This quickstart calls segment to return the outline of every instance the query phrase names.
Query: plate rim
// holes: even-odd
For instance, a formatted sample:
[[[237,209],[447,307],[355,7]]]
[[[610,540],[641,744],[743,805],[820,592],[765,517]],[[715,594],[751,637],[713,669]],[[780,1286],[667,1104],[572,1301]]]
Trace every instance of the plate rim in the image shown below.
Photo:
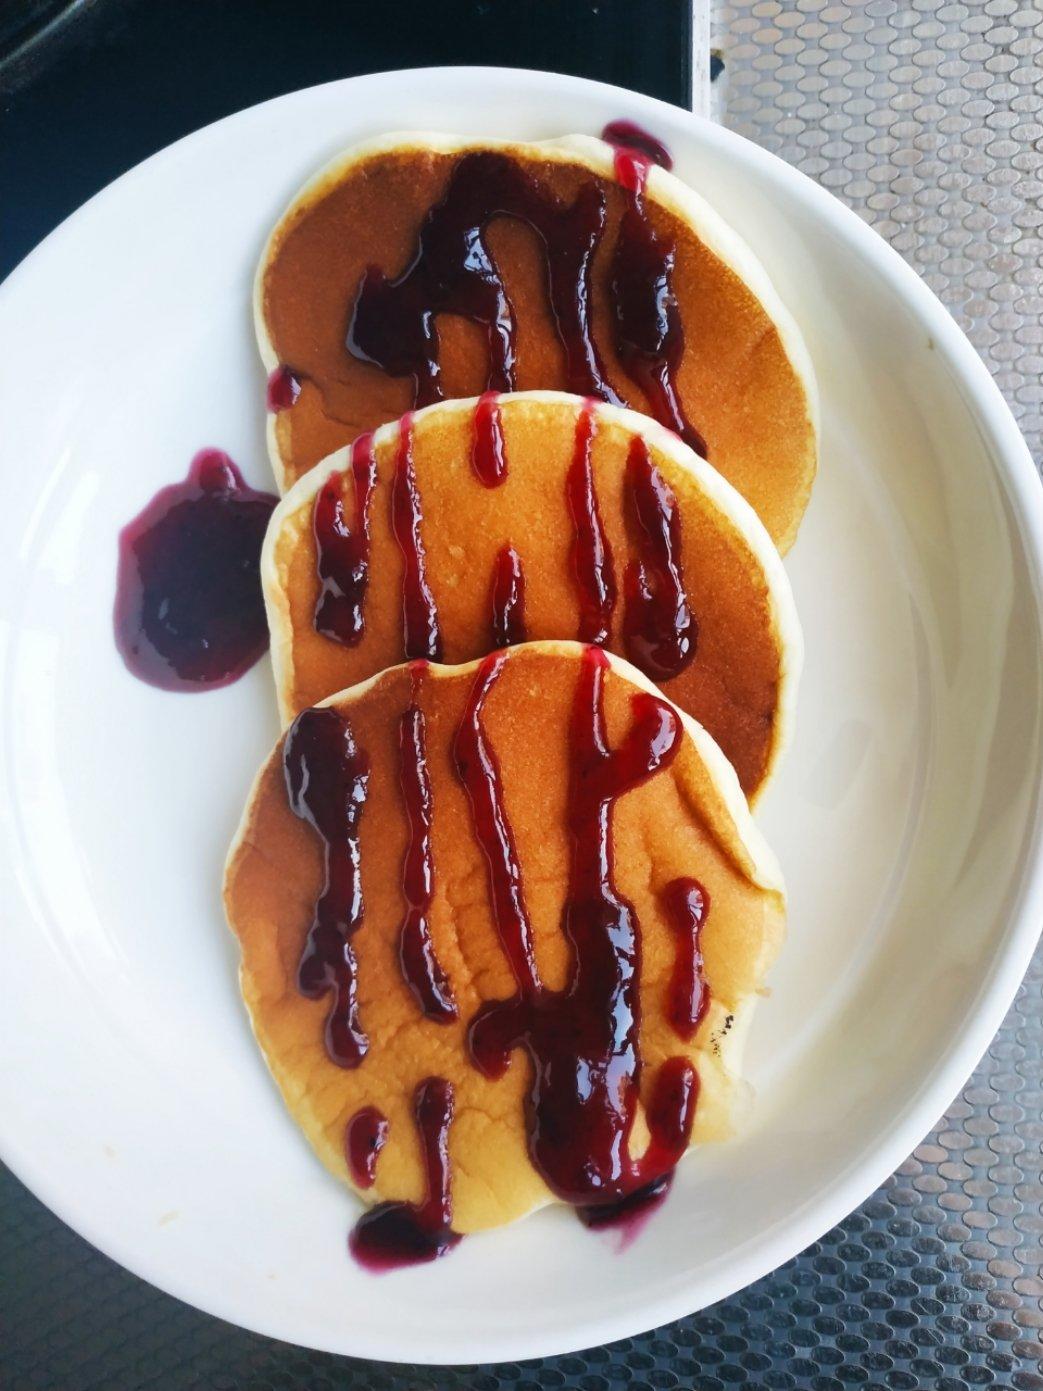
[[[637,1305],[631,1317],[583,1318],[568,1335],[526,1330],[489,1337],[476,1328],[463,1346],[409,1345],[404,1356],[390,1356],[383,1341],[370,1342],[365,1329],[347,1321],[339,1339],[295,1336],[291,1329],[263,1326],[236,1306],[234,1295],[205,1300],[151,1267],[153,1263],[116,1234],[101,1231],[41,1174],[0,1117],[0,1156],[19,1180],[63,1222],[124,1269],[194,1308],[254,1333],[330,1353],[387,1362],[448,1366],[562,1355],[649,1331],[708,1306],[745,1288],[799,1253],[860,1205],[909,1155],[967,1081],[1004,1019],[1030,962],[1043,924],[1043,776],[1039,777],[1027,828],[1031,833],[1019,875],[1000,944],[982,972],[975,1005],[964,1030],[921,1082],[906,1106],[876,1138],[861,1158],[750,1252],[740,1254],[724,1271],[704,1277],[698,1296],[689,1280],[678,1289]],[[1034,612],[1043,616],[1043,484],[1012,412],[981,358],[948,310],[913,268],[858,214],[800,170],[736,132],[659,99],[610,84],[550,71],[483,65],[431,66],[353,76],[285,93],[207,124],[147,157],[94,194],[34,247],[0,284],[0,327],[9,299],[28,292],[38,265],[60,252],[94,204],[195,141],[205,141],[216,127],[247,120],[257,111],[316,92],[340,89],[364,96],[365,89],[417,80],[510,87],[524,97],[547,88],[568,89],[581,101],[613,99],[646,121],[688,124],[700,141],[737,151],[769,181],[787,185],[818,222],[831,226],[887,283],[925,331],[981,431],[996,479],[1007,494],[1031,582]]]

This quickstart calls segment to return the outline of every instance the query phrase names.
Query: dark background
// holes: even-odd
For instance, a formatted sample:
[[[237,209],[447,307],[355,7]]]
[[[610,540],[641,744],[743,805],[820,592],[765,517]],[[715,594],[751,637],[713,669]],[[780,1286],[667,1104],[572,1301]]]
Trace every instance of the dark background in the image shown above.
[[[487,64],[547,69],[603,80],[686,105],[690,87],[689,7],[685,0],[84,0],[69,5],[48,0],[0,0],[0,42],[7,38],[8,60],[0,59],[0,276],[5,275],[49,231],[114,177],[180,137],[230,113],[280,94],[339,78],[390,69],[451,64]]]

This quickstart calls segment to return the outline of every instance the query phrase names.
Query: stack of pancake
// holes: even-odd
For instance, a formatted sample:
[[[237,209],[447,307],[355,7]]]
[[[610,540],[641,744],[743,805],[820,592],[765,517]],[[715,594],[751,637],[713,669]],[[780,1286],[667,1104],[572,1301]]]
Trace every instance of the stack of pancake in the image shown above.
[[[740,1059],[751,1012],[785,931],[783,879],[748,810],[777,768],[792,722],[802,640],[780,552],[793,543],[816,471],[817,425],[812,371],[798,331],[751,252],[698,195],[669,172],[667,153],[643,132],[614,130],[614,142],[578,136],[537,144],[396,134],[348,151],[303,188],[270,235],[256,278],[255,323],[269,382],[269,444],[282,495],[261,559],[278,706],[286,731],[257,777],[228,859],[224,901],[242,950],[241,983],[255,1033],[288,1107],[328,1167],[374,1205],[353,1232],[355,1254],[373,1266],[431,1258],[461,1235],[506,1222],[552,1200],[571,1204],[592,1225],[636,1214],[661,1196],[688,1146],[731,1134],[746,1102]]]

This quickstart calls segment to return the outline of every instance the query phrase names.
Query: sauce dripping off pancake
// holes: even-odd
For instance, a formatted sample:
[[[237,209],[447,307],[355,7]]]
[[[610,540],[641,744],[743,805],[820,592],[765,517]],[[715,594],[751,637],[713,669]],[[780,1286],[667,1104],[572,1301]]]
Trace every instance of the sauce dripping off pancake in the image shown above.
[[[233,462],[221,450],[206,449],[195,455],[185,481],[161,489],[137,517],[125,526],[119,536],[114,628],[115,643],[129,671],[145,682],[170,691],[197,691],[229,684],[251,668],[268,647],[268,633],[260,580],[260,556],[265,530],[278,499],[248,487]]]
[[[649,1146],[639,1160],[629,1157],[629,1144],[640,1090],[639,1013],[640,930],[633,907],[614,887],[611,817],[615,800],[671,764],[684,737],[679,718],[668,704],[643,691],[633,697],[634,723],[621,747],[607,748],[603,704],[604,653],[591,646],[584,655],[571,718],[569,745],[572,755],[568,818],[572,841],[569,882],[561,927],[573,951],[569,979],[562,992],[546,990],[537,975],[516,847],[506,812],[498,764],[483,732],[482,709],[507,657],[500,652],[482,662],[457,734],[456,762],[472,808],[476,833],[486,858],[493,917],[519,989],[512,998],[485,1003],[471,1022],[468,1042],[474,1062],[487,1077],[502,1076],[516,1047],[527,1052],[533,1072],[526,1107],[529,1156],[558,1197],[580,1208],[619,1203],[670,1172],[688,1144],[698,1091],[698,1076],[686,1058],[669,1059],[659,1070],[648,1110]]]
[[[668,1013],[675,1030],[682,1039],[689,1041],[694,1037],[709,1005],[709,993],[704,976],[700,934],[709,911],[709,897],[703,886],[693,879],[681,877],[672,881],[664,889],[663,900],[669,921],[677,937],[675,960],[669,990]]]
[[[628,658],[655,681],[666,681],[682,672],[695,657],[698,625],[690,609],[682,575],[680,526],[675,495],[652,461],[645,440],[635,436],[629,447],[626,481],[636,517],[639,559],[630,563],[625,578],[624,641]]]
[[[426,663],[416,663],[411,671],[412,700],[400,720],[399,742],[400,756],[399,777],[409,828],[409,835],[403,868],[403,890],[408,907],[400,933],[399,958],[403,976],[426,1018],[446,1023],[458,1016],[450,985],[435,954],[429,918],[434,890],[434,865],[431,836],[432,818],[432,792],[427,760],[425,715],[417,703]]]
[[[472,463],[476,476],[488,488],[499,486],[506,479],[508,468],[498,392],[488,391],[479,396],[474,415],[474,438],[472,452]]]
[[[407,1265],[428,1262],[444,1255],[460,1241],[460,1236],[451,1230],[452,1214],[448,1137],[454,1110],[454,1091],[451,1083],[443,1078],[430,1077],[419,1084],[414,1097],[414,1114],[421,1145],[426,1186],[425,1198],[419,1203],[387,1202],[374,1207],[360,1218],[350,1236],[349,1248],[358,1262],[372,1271],[382,1271]]]
[[[436,605],[427,579],[426,556],[421,534],[422,510],[415,477],[412,440],[412,413],[407,413],[399,423],[399,452],[392,490],[392,527],[404,564],[402,601],[403,609],[404,653],[407,658],[440,661],[442,657],[442,640]]]
[[[377,1161],[389,1134],[389,1122],[376,1107],[366,1107],[354,1114],[348,1123],[345,1132],[345,1155],[354,1181],[360,1188],[369,1188],[374,1184]]]
[[[675,242],[657,232],[648,217],[643,196],[651,163],[672,167],[668,151],[655,138],[626,122],[615,122],[605,127],[602,138],[615,145],[615,175],[627,198],[611,262],[609,297],[613,307],[614,345],[619,359],[629,376],[640,385],[650,404],[652,414],[704,458],[708,455],[705,439],[686,417],[675,380],[684,353],[685,336],[671,282],[676,255]]]
[[[319,633],[346,646],[355,646],[364,634],[364,602],[368,586],[370,545],[370,505],[377,474],[372,435],[365,434],[352,443],[350,468],[354,492],[354,526],[350,529],[346,526],[341,492],[344,474],[332,474],[318,491],[313,508],[313,529],[316,547],[317,569],[321,587],[315,610],[314,627]]]
[[[291,408],[297,401],[301,388],[300,378],[288,367],[281,364],[270,373],[267,383],[266,402],[268,411],[274,413]]]
[[[368,1051],[368,1040],[358,1019],[356,960],[351,940],[364,919],[359,824],[368,793],[369,759],[356,744],[349,722],[331,708],[316,708],[303,711],[289,728],[284,747],[283,762],[285,783],[291,810],[318,832],[324,848],[324,881],[298,968],[298,990],[312,1000],[333,994],[325,1025],[326,1050],[330,1059],[341,1067],[356,1068]]]
[[[595,427],[592,403],[587,400],[577,419],[573,459],[566,478],[566,494],[573,527],[571,554],[573,572],[579,589],[580,617],[579,640],[588,643],[603,644],[609,640],[616,601],[616,590],[611,550],[602,522],[593,479],[592,449]]]
[[[508,544],[498,552],[495,563],[492,591],[492,642],[495,649],[519,644],[527,641],[524,615],[525,585],[521,559],[514,547]]]

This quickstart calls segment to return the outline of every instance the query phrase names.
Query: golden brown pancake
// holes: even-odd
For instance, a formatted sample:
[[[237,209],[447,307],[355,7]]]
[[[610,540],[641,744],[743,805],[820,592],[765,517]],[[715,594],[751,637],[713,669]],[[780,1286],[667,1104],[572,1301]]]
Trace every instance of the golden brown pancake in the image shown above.
[[[751,821],[733,772],[704,730],[670,704],[629,664],[577,643],[531,643],[465,666],[400,665],[303,713],[258,774],[228,859],[224,902],[242,951],[241,985],[258,1041],[289,1108],[328,1168],[367,1198],[421,1204],[428,1194],[415,1112],[417,1092],[427,1083],[447,1084],[453,1096],[447,1143],[451,1227],[462,1234],[509,1221],[554,1198],[595,1199],[605,1174],[563,1178],[563,1156],[546,1147],[554,1114],[532,1100],[533,1077],[557,1044],[532,1032],[557,1010],[605,1028],[622,1020],[574,977],[578,961],[592,978],[627,971],[609,947],[633,933],[635,972],[619,989],[632,1010],[631,1053],[615,1060],[634,1114],[624,1152],[628,1183],[646,1177],[653,1146],[662,1143],[664,1078],[687,1076],[689,1108],[679,1148],[728,1135],[744,1090],[739,1078],[743,1034],[784,930],[784,893],[774,859]],[[298,973],[325,880],[322,823],[346,856],[351,837],[346,789],[353,789],[361,915],[348,913],[354,975],[356,1056],[338,1066],[326,1051],[331,992],[300,993]],[[402,925],[426,920],[428,958],[453,1017],[439,1019],[405,981]],[[506,835],[518,867],[514,899],[528,937],[534,982],[519,984],[517,922],[492,908],[493,866]],[[367,1189],[345,1161],[345,1130],[358,1115],[380,1114],[389,1124]],[[417,903],[417,876],[403,872],[422,847],[415,815],[416,768],[426,769],[432,880],[429,906]],[[482,819],[482,757],[498,769],[499,842]],[[504,1012],[524,1019],[502,1075],[489,1075],[490,1040],[509,1038]],[[592,798],[607,797],[608,880],[597,886],[598,836]],[[696,941],[679,916],[683,896],[697,880],[702,922]],[[357,903],[338,863],[327,902]],[[329,750],[350,748],[354,781],[340,775]],[[690,989],[697,975],[709,998],[696,1010]],[[567,1135],[586,1134],[584,1117],[568,1114]],[[323,823],[323,795],[339,814]]]
[[[788,581],[770,539],[747,503],[670,431],[635,413],[550,392],[441,403],[379,430],[372,439],[340,452],[298,481],[274,513],[261,558],[275,678],[283,718],[408,657],[427,656],[450,662],[470,660],[510,640],[560,638],[600,641],[643,668],[668,696],[705,726],[732,762],[748,797],[761,789],[788,735],[801,657],[801,639]],[[441,646],[430,646],[430,631],[410,631],[402,607],[412,585],[394,523],[395,500],[404,501],[403,456],[407,444],[418,511],[418,533]],[[600,632],[589,611],[591,555],[581,545],[591,513],[569,488],[582,483],[588,440],[591,487],[608,552],[600,572],[615,595]],[[495,423],[505,474],[495,486],[484,486],[475,472],[474,451]],[[655,589],[651,610],[681,644],[662,653],[645,633],[638,573]],[[505,556],[524,588],[522,621],[505,633],[502,618]],[[328,528],[332,508],[340,508],[350,554],[337,556]],[[665,526],[663,506],[674,516],[673,573],[660,566]],[[364,585],[357,584],[360,549],[350,550],[369,530]],[[328,594],[338,588],[354,592],[353,605]]]
[[[798,330],[750,249],[692,189],[661,167],[650,168],[629,238],[620,234],[636,196],[617,182],[613,147],[585,135],[533,144],[424,134],[389,135],[346,151],[305,185],[276,226],[261,258],[255,289],[255,318],[262,357],[269,373],[289,372],[276,396],[296,403],[270,416],[269,437],[275,473],[282,489],[351,439],[436,398],[470,397],[489,387],[501,390],[557,389],[596,395],[653,415],[676,428],[677,414],[703,439],[709,459],[751,503],[782,551],[793,543],[817,466],[817,408],[811,364]],[[482,242],[507,305],[495,319],[513,318],[515,359],[508,370],[490,358],[499,341],[473,306],[474,278],[461,296],[428,290],[438,383],[413,380],[407,343],[420,301],[389,306],[368,287],[371,311],[356,334],[364,279],[402,280],[417,260],[424,219],[447,196],[455,207],[486,201],[511,204],[512,215],[491,217]],[[569,340],[567,284],[552,307],[546,261],[569,284],[575,281],[568,242],[573,234],[590,237],[588,340]],[[649,384],[648,371],[662,365],[648,341],[661,319],[681,357],[672,374],[676,409],[669,408]],[[533,224],[519,215],[518,179],[534,196],[553,242],[547,253]],[[504,199],[489,160],[510,163],[513,194]],[[673,262],[658,280],[645,255],[649,235],[661,264],[673,245]],[[469,195],[457,186],[475,159],[482,161]],[[617,252],[636,241],[635,255],[617,264]]]

